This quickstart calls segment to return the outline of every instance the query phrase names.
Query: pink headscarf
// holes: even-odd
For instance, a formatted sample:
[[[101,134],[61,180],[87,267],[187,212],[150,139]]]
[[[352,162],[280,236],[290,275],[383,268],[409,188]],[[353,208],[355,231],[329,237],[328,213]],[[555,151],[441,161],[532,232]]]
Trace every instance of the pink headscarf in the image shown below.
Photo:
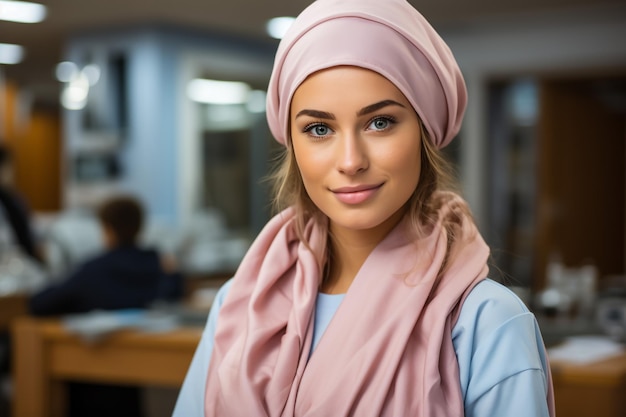
[[[434,144],[439,148],[446,146],[459,131],[467,100],[467,93],[461,72],[449,48],[424,17],[405,0],[317,0],[301,13],[279,45],[268,90],[267,105],[267,120],[272,133],[277,141],[285,145],[289,142],[288,121],[290,104],[295,90],[308,76],[317,71],[335,66],[346,65],[357,66],[375,71],[390,80],[406,97],[420,117]]]

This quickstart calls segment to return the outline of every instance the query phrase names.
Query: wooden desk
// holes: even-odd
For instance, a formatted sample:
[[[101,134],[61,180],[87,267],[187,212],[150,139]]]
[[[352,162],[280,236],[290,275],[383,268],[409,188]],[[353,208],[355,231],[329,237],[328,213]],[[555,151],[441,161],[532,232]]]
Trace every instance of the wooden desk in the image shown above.
[[[626,417],[626,353],[616,357],[592,364],[578,365],[567,363],[551,362],[555,392],[556,412],[558,417]]]
[[[13,295],[0,296],[0,331],[8,331],[10,327],[11,321],[17,317],[26,315],[28,311],[28,295],[24,294],[11,294]]]
[[[60,393],[63,388],[62,381],[71,380],[180,387],[201,335],[202,328],[183,328],[167,333],[151,334],[129,331],[117,333],[96,344],[90,345],[65,330],[58,320],[46,320],[23,317],[15,320],[12,327],[14,348],[14,392],[13,417],[55,417],[63,415],[64,405]],[[609,360],[582,366],[556,362],[551,363],[554,382],[557,416],[562,417],[626,417],[626,353]]]
[[[179,387],[182,383],[201,335],[202,328],[182,328],[166,333],[144,333],[136,331],[125,331],[114,334],[95,344],[89,344],[66,331],[58,320],[47,320],[25,317],[14,320],[12,330],[14,355],[13,370],[15,395],[12,407],[13,417],[54,417],[63,415],[64,407],[60,393],[63,389],[62,380],[91,381],[110,383]]]

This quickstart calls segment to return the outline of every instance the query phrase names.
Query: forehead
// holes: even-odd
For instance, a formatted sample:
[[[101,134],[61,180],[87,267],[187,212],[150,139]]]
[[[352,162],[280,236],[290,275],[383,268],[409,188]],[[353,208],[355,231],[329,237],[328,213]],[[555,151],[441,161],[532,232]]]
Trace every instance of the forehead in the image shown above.
[[[408,108],[412,107],[400,90],[389,80],[375,71],[353,66],[338,66],[318,71],[308,76],[298,87],[295,91],[291,103],[291,110],[299,109],[310,106],[323,107],[336,107],[341,108],[348,106],[368,105],[381,100],[390,99],[400,102]]]

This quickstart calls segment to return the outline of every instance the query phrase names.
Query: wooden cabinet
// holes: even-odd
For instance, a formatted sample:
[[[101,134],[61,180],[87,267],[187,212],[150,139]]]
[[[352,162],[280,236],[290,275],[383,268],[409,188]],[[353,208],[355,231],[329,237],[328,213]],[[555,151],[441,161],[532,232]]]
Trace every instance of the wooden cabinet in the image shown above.
[[[579,267],[591,263],[597,267],[601,280],[609,275],[624,275],[626,201],[626,77],[623,70],[607,75],[540,75],[521,81],[511,80],[492,82],[489,88],[488,194],[489,220],[486,236],[493,251],[494,261],[505,277],[517,285],[528,286],[537,291],[545,287],[546,268],[551,257],[558,257],[567,267]]]
[[[565,265],[577,267],[589,262],[597,266],[601,279],[610,274],[624,274],[625,236],[626,108],[615,103],[611,97],[626,97],[626,78],[614,78],[544,79],[540,85],[540,101],[541,111],[538,124],[537,151],[537,164],[536,249],[537,253],[534,275],[542,282],[550,255],[557,252]]]

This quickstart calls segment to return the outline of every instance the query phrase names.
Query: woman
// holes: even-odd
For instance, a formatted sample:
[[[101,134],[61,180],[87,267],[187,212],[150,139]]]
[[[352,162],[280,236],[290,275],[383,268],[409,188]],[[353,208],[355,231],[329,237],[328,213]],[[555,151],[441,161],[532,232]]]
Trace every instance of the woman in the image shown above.
[[[476,229],[464,200],[446,189],[446,164],[438,151],[458,133],[466,102],[466,92],[461,73],[447,46],[422,16],[404,0],[317,0],[300,15],[279,46],[269,87],[267,117],[274,137],[285,146],[285,160],[275,176],[277,202],[287,207],[270,221],[253,244],[234,277],[220,291],[178,399],[174,416],[554,416],[550,371],[536,321],[523,303],[504,287],[486,278],[489,250]]]

